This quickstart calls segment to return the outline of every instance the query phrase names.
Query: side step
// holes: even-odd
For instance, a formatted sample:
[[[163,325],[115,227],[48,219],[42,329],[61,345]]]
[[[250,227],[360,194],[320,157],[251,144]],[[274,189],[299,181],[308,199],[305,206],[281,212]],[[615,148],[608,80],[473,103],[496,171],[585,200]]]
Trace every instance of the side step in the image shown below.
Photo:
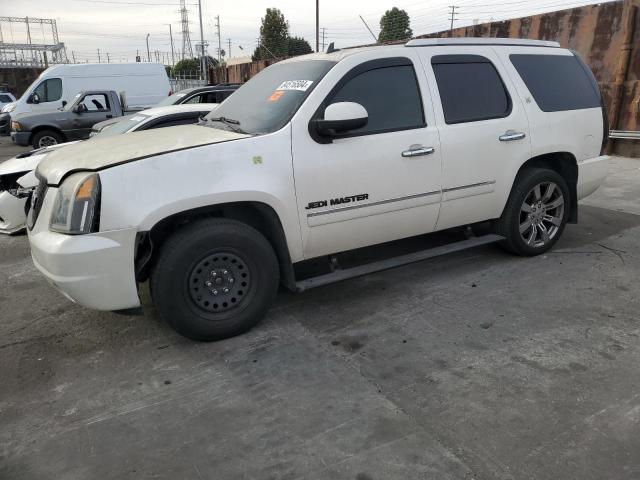
[[[301,292],[313,288],[389,269],[443,255],[492,243],[503,240],[505,237],[494,234],[488,234],[477,237],[472,237],[466,240],[456,242],[408,254],[382,260],[346,269],[339,269],[330,273],[296,282],[296,291]]]

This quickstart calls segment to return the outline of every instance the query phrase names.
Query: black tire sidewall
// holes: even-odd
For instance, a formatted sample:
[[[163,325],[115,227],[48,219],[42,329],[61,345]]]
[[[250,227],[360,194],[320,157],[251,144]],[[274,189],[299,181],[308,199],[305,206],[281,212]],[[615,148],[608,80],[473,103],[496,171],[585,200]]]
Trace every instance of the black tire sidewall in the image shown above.
[[[565,180],[559,173],[549,169],[532,168],[523,171],[518,177],[501,221],[501,232],[506,238],[506,245],[509,250],[520,255],[533,256],[541,254],[552,248],[561,236],[566,226],[571,207],[571,199],[569,189]],[[530,191],[538,184],[544,182],[554,182],[562,192],[564,200],[564,209],[562,222],[556,235],[545,245],[538,247],[533,247],[527,244],[522,237],[519,230],[520,222],[520,213],[523,202]]]
[[[229,220],[202,221],[184,228],[164,244],[151,277],[151,288],[155,305],[161,317],[179,333],[191,339],[207,341],[230,337],[244,332],[252,327],[263,317],[276,294],[279,282],[278,262],[271,246],[261,234],[249,226]],[[190,297],[188,282],[193,268],[202,258],[222,249],[237,255],[246,263],[251,275],[250,290],[239,306],[220,313],[206,312],[197,306]]]
[[[42,136],[50,136],[56,139],[58,145],[63,142],[61,135],[54,131],[50,130],[43,130],[38,132],[33,136],[32,145],[36,149],[42,148],[38,144]]]

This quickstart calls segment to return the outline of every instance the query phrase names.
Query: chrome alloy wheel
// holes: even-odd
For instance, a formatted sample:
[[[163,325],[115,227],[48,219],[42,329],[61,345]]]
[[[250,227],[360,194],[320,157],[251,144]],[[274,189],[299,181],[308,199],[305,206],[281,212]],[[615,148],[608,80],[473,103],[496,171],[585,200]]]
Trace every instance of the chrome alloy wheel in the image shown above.
[[[223,313],[244,303],[249,296],[251,277],[250,271],[246,263],[237,255],[230,252],[218,252],[209,255],[197,263],[193,268],[189,276],[188,287],[191,299],[198,307],[210,313]]]
[[[522,238],[529,247],[541,247],[545,245],[555,237],[558,233],[563,221],[565,200],[561,189],[554,182],[542,182],[532,188],[526,196],[520,210],[520,219],[519,230]]]

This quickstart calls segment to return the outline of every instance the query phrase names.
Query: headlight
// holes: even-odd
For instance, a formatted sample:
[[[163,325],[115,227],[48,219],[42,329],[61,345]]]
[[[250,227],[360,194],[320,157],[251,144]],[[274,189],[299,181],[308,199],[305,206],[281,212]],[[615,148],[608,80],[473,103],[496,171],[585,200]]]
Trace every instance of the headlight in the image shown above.
[[[4,106],[1,111],[3,113],[9,113],[15,110],[16,106],[15,103],[11,103]]]
[[[64,234],[85,234],[99,231],[100,182],[98,173],[74,173],[64,181],[58,190],[50,221],[50,229]]]
[[[15,121],[12,121],[11,124],[11,129],[14,131],[20,131],[22,127],[20,123]]]

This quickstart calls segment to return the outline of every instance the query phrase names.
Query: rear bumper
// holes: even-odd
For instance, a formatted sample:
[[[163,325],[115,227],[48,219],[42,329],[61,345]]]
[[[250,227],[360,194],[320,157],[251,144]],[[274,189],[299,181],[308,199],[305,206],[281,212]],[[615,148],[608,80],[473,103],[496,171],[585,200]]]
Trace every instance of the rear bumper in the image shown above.
[[[604,181],[608,174],[610,157],[605,155],[603,156],[595,157],[578,162],[578,170],[577,193],[578,200],[585,198],[595,192]]]
[[[24,229],[26,221],[25,208],[26,199],[22,199],[14,197],[6,191],[2,191],[0,194],[0,233],[5,234],[11,234],[16,233]]]
[[[61,234],[37,228],[42,219],[38,219],[35,230],[29,233],[32,256],[35,265],[48,280],[69,299],[80,305],[97,310],[110,311],[134,308],[140,306],[134,272],[134,249],[136,234],[136,229],[128,229],[73,236]]]
[[[15,131],[10,133],[12,141],[16,144],[22,146],[29,146],[30,144],[31,132],[15,132]]]

